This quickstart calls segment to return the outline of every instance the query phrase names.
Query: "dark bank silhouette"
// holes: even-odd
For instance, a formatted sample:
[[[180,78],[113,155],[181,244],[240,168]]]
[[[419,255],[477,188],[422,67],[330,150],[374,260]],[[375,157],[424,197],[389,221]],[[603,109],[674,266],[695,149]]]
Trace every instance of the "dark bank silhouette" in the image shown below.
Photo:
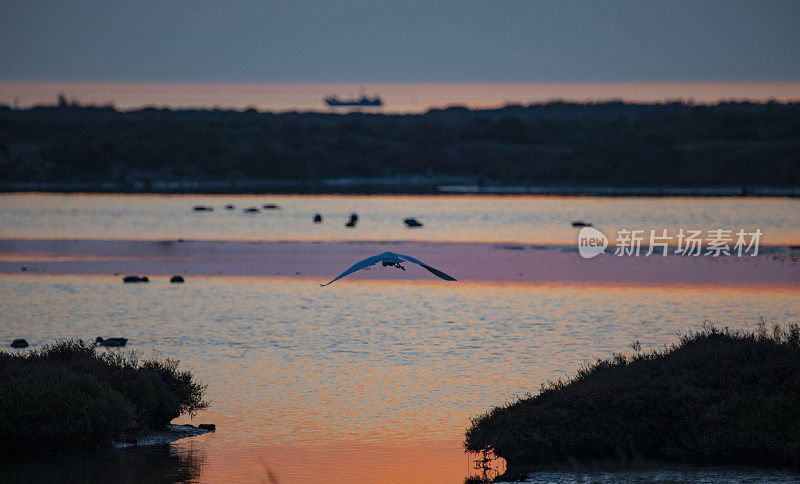
[[[82,106],[65,101],[58,106],[45,106],[16,111],[0,105],[0,185],[9,191],[22,182],[53,183],[53,189],[69,189],[69,183],[92,182],[90,189],[120,191],[236,191],[254,179],[276,181],[275,190],[348,191],[347,184],[330,186],[323,181],[343,177],[372,177],[379,179],[407,176],[444,177],[467,176],[475,183],[629,187],[740,187],[744,195],[750,187],[800,187],[800,103],[721,103],[716,105],[607,103],[575,104],[558,102],[475,111],[456,107],[414,115],[351,113],[264,113],[249,111],[143,109],[124,113],[110,107]],[[301,188],[287,182],[304,182]]]

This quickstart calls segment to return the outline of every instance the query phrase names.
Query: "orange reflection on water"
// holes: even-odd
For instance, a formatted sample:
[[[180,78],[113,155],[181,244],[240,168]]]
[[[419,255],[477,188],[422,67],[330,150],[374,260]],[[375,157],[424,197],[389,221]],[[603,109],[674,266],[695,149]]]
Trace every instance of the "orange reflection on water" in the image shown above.
[[[129,347],[120,351],[155,351],[179,361],[208,386],[208,398],[214,406],[192,419],[185,415],[175,423],[215,423],[218,432],[177,443],[175,448],[201,456],[201,482],[269,482],[270,473],[280,482],[460,482],[473,471],[470,458],[460,446],[470,418],[527,392],[536,392],[542,382],[571,376],[583,363],[618,352],[630,352],[630,343],[638,339],[644,348],[659,348],[676,341],[676,334],[710,319],[735,329],[753,328],[759,316],[786,321],[800,319],[800,287],[780,285],[629,285],[574,283],[447,283],[436,280],[353,280],[321,289],[315,279],[284,277],[192,277],[184,285],[170,285],[167,278],[156,278],[148,285],[126,285],[112,276],[36,275],[0,275],[0,294],[6,295],[0,315],[0,341],[22,336],[36,346],[64,337],[122,336],[129,338]]]
[[[410,442],[406,444],[363,444],[353,443],[332,445],[324,443],[311,447],[301,447],[245,444],[233,446],[215,444],[213,435],[195,441],[180,441],[174,444],[179,451],[193,452],[205,445],[203,467],[199,482],[261,482],[273,484],[298,483],[347,482],[386,484],[392,483],[422,483],[426,482],[459,483],[467,476],[478,474],[474,469],[474,455],[464,453],[462,445],[458,442],[434,440]],[[498,467],[504,469],[503,462],[499,460]]]

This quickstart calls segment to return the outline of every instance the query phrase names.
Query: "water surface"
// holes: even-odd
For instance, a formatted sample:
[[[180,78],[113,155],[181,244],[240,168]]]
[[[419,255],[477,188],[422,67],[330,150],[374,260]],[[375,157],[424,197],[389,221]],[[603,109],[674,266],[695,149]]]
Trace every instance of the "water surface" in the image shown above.
[[[160,240],[164,239],[304,241],[387,240],[494,242],[513,242],[535,244],[576,244],[578,229],[571,227],[574,220],[591,223],[612,238],[619,229],[668,230],[673,234],[680,229],[761,231],[763,245],[800,245],[800,198],[691,197],[657,198],[635,197],[501,196],[484,195],[444,196],[227,195],[34,194],[0,194],[0,238]],[[416,217],[425,227],[408,229],[403,222],[406,217]],[[344,228],[352,212],[360,216],[355,228]],[[194,212],[195,205],[213,207],[213,212]],[[281,210],[263,210],[264,204],[279,204]],[[324,216],[321,224],[311,223],[316,212]],[[261,213],[243,213],[249,206],[262,209]],[[229,204],[236,206],[232,211],[224,208]]]
[[[648,198],[525,196],[385,196],[0,194],[0,234],[4,272],[0,276],[0,342],[24,337],[35,347],[66,338],[127,337],[130,350],[180,359],[207,387],[213,407],[194,418],[182,417],[177,423],[216,423],[217,432],[154,449],[132,449],[14,463],[9,475],[18,480],[53,479],[103,482],[120,475],[163,482],[463,482],[473,465],[460,444],[471,417],[539,388],[540,383],[572,375],[581,365],[614,352],[631,352],[630,343],[638,339],[645,348],[659,348],[708,319],[733,329],[752,329],[757,321],[800,321],[796,250],[787,248],[745,260],[704,258],[694,266],[691,258],[580,260],[575,252],[576,220],[587,221],[609,234],[619,229],[761,229],[763,245],[800,245],[800,200],[784,198]],[[446,269],[474,275],[479,263],[495,272],[453,283],[398,271],[386,277],[351,277],[320,289],[320,277],[340,271],[367,249],[388,250],[399,242],[440,260]],[[755,469],[697,469],[667,467],[655,469],[547,470],[536,479],[558,482],[730,481],[770,482],[797,479],[797,474]],[[154,271],[149,285],[123,284],[112,268],[119,262]],[[192,267],[199,264],[182,285],[169,284],[165,273]],[[277,203],[281,208],[247,215],[242,208]],[[413,215],[426,225],[420,229],[406,229],[401,220]],[[506,272],[549,273],[512,282]],[[352,211],[361,216],[357,228],[343,227]],[[599,268],[604,277],[584,277],[590,263]],[[279,264],[271,258],[300,270],[264,271]],[[213,212],[194,212],[194,205],[213,206]],[[317,211],[325,217],[322,225],[310,222]],[[469,248],[473,242],[489,242],[476,252]],[[88,464],[75,471],[75,460]]]
[[[757,319],[800,321],[800,289],[786,286],[756,289],[741,287],[578,287],[570,285],[442,284],[435,282],[343,281],[333,290],[321,289],[316,281],[301,278],[199,277],[177,286],[160,279],[147,285],[125,285],[113,276],[45,276],[7,275],[0,277],[0,341],[24,336],[35,346],[58,339],[121,335],[130,339],[128,351],[154,352],[178,359],[208,385],[208,397],[215,405],[192,421],[183,416],[179,422],[213,422],[219,427],[217,433],[173,443],[174,450],[202,457],[198,479],[239,481],[265,477],[270,471],[283,482],[362,480],[380,482],[460,482],[472,468],[459,445],[470,418],[496,405],[536,390],[543,381],[567,377],[583,364],[616,351],[631,351],[628,344],[637,339],[648,349],[676,341],[676,335],[708,318],[735,329],[753,328]]]

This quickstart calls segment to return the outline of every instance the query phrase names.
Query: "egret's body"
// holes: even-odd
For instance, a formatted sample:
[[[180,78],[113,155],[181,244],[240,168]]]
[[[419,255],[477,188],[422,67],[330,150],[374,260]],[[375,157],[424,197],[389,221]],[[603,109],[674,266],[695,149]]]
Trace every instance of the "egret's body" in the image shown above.
[[[422,262],[422,261],[406,255],[389,252],[385,252],[365,259],[355,264],[338,276],[326,284],[321,284],[321,286],[326,286],[352,273],[381,262],[383,267],[392,266],[396,267],[405,271],[405,267],[401,263],[408,262],[414,263],[419,265],[440,278],[449,281],[456,281],[456,279],[449,275]]]

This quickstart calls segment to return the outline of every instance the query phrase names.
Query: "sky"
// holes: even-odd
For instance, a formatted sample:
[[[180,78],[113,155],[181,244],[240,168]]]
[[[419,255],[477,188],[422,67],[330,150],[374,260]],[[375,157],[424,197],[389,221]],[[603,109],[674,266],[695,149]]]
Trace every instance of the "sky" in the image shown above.
[[[142,0],[123,2],[112,0],[1,0],[0,5],[0,80],[244,82],[612,82],[799,81],[800,73],[800,1],[652,1],[648,0],[478,1],[270,1]]]

